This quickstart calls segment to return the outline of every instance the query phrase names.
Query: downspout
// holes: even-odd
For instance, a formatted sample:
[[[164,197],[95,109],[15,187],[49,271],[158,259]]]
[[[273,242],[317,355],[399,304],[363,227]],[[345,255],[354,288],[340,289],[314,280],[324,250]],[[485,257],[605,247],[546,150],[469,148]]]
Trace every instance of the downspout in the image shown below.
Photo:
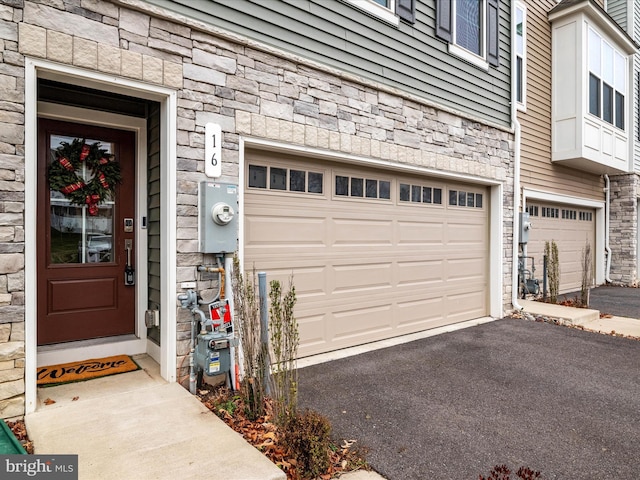
[[[605,186],[604,190],[605,192],[605,249],[607,257],[606,264],[605,276],[605,280],[607,284],[611,284],[612,282],[610,278],[611,258],[611,249],[609,243],[610,215],[610,180],[608,174],[604,174]]]
[[[519,229],[520,189],[520,154],[521,126],[517,119],[516,76],[512,66],[516,64],[515,53],[516,49],[515,42],[515,16],[513,13],[515,10],[515,1],[511,1],[511,8],[511,71],[511,113],[512,127],[515,137],[513,180],[513,202],[512,261],[512,298],[511,302],[514,309],[521,312],[523,308],[518,301],[518,283],[519,263],[518,259],[519,249],[518,235]]]

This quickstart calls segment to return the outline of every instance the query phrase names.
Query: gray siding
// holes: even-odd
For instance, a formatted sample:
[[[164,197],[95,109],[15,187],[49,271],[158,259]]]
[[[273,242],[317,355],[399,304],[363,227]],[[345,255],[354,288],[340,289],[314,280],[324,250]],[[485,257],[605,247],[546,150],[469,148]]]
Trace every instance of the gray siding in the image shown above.
[[[160,140],[160,109],[158,104],[150,104],[147,120],[148,139],[147,152],[148,162],[147,195],[148,199],[147,216],[148,256],[148,309],[160,309],[161,299],[160,263],[161,259],[160,240]],[[155,327],[148,329],[148,337],[160,345],[160,329]],[[160,311],[160,321],[162,321],[162,311]]]
[[[146,0],[149,2],[186,16],[320,63],[382,83],[422,97],[441,105],[459,110],[497,124],[510,125],[510,20],[510,2],[500,1],[500,68],[491,68],[487,72],[449,54],[447,44],[435,37],[435,0],[416,0],[416,22],[412,25],[402,22],[396,27],[369,15],[352,4],[337,0],[282,0],[278,1],[250,0],[215,0],[195,2],[191,0]]]
[[[622,28],[626,31],[631,34],[628,28],[627,23],[627,0],[609,0],[607,3],[607,12],[618,24]]]

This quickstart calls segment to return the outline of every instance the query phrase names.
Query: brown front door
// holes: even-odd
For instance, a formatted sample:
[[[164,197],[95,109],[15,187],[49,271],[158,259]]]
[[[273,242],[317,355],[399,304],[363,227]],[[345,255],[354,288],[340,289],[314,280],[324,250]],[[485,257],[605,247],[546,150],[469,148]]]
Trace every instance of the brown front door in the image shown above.
[[[38,124],[38,212],[37,227],[38,317],[37,338],[40,345],[135,333],[135,288],[131,274],[126,281],[125,270],[128,264],[134,268],[135,229],[132,222],[135,217],[135,132],[41,119]],[[83,145],[87,146],[84,154],[77,155]],[[119,177],[120,183],[109,181]],[[87,194],[84,205],[80,200]],[[74,190],[74,184],[83,186]],[[107,162],[117,162],[118,167]],[[52,162],[59,162],[53,169]]]

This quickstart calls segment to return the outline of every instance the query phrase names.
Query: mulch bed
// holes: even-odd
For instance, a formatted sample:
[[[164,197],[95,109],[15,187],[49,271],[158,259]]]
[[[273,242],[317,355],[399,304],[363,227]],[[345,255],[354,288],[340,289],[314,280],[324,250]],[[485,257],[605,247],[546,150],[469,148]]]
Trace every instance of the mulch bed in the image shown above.
[[[254,420],[250,420],[246,414],[246,408],[240,396],[234,394],[224,387],[213,387],[198,391],[198,396],[205,406],[213,412],[235,431],[241,434],[244,439],[260,451],[287,474],[287,480],[299,480],[303,478],[297,468],[297,461],[282,442],[282,435],[277,425],[271,421],[270,413],[272,410],[270,400],[266,399],[265,415]],[[359,469],[367,469],[363,449],[356,448],[354,440],[343,441],[341,445],[334,445],[331,451],[329,469],[317,479],[324,480],[338,478],[340,474]]]

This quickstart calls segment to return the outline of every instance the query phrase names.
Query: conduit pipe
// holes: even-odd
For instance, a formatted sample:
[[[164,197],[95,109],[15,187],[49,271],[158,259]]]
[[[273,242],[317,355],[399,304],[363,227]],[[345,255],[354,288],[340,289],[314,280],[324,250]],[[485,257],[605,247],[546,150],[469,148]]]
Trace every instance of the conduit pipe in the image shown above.
[[[605,249],[607,257],[606,263],[605,276],[605,280],[608,284],[612,283],[610,278],[611,258],[611,249],[609,243],[610,217],[610,180],[608,174],[604,174],[605,186],[604,190],[605,192]]]

